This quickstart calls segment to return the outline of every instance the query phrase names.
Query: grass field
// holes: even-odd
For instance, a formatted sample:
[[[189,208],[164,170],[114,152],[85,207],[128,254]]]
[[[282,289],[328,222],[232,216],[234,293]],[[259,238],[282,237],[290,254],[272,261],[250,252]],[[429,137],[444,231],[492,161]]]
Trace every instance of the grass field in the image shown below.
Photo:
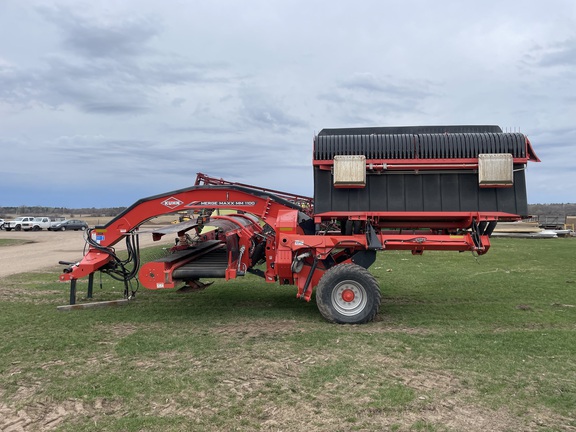
[[[9,246],[22,245],[27,243],[31,243],[32,242],[28,240],[18,239],[0,239],[0,247]]]
[[[429,252],[420,257],[400,252],[381,252],[371,270],[380,283],[384,299],[377,321],[363,326],[340,326],[324,322],[313,303],[297,301],[294,288],[265,283],[253,276],[227,282],[218,281],[204,291],[193,293],[139,291],[135,301],[123,307],[57,313],[56,306],[67,303],[67,285],[56,282],[59,270],[17,275],[0,280],[0,430],[123,431],[191,431],[251,430],[274,431],[576,431],[576,239],[528,240],[495,238],[491,252],[477,259],[468,254]],[[103,288],[95,287],[95,300],[119,299],[122,295],[121,283],[105,279]],[[86,281],[80,281],[79,292],[85,292]]]

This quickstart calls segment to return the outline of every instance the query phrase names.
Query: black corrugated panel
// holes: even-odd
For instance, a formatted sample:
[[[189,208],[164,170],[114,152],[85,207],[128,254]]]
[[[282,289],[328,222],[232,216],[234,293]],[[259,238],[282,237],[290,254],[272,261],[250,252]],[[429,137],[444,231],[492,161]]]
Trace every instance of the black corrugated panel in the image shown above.
[[[455,212],[461,211],[504,212],[524,216],[528,215],[525,173],[520,166],[515,166],[513,187],[505,188],[480,188],[478,184],[478,174],[473,172],[467,173],[396,173],[373,175],[368,175],[366,187],[359,189],[333,188],[333,179],[330,171],[314,168],[314,192],[315,213],[360,211],[373,212],[400,211],[417,211],[430,212],[434,211]]]
[[[432,134],[455,133],[482,133],[486,132],[495,133],[501,133],[502,129],[496,125],[441,125],[439,126],[411,126],[389,127],[373,127],[351,128],[326,128],[320,131],[318,136],[337,135],[382,135],[391,134],[395,135],[400,134]]]
[[[316,137],[314,159],[319,160],[332,160],[335,155],[365,155],[367,159],[438,159],[477,158],[478,154],[487,153],[511,153],[514,158],[526,158],[526,137],[519,133],[488,133],[413,134],[361,135],[320,135]]]

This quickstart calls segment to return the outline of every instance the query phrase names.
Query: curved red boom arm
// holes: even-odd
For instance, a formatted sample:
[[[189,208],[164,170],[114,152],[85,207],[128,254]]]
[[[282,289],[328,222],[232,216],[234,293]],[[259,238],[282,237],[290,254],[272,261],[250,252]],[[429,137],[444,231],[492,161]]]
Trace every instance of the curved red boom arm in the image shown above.
[[[188,210],[211,209],[230,209],[243,211],[253,214],[269,224],[274,226],[281,210],[302,210],[299,206],[275,195],[241,186],[231,185],[221,186],[195,186],[141,199],[135,203],[104,226],[96,227],[93,233],[93,239],[100,245],[102,250],[91,246],[82,260],[60,276],[60,280],[66,281],[87,276],[102,267],[113,258],[102,249],[113,246],[127,235],[133,232],[144,222],[154,217],[179,211]]]

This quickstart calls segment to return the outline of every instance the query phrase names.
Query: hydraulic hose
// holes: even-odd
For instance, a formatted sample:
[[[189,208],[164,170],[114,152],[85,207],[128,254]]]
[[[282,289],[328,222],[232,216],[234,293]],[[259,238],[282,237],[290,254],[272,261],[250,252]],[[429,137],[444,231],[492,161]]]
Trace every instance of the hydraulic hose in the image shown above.
[[[138,235],[128,235],[126,238],[127,258],[123,260],[118,257],[114,248],[102,246],[92,238],[92,229],[86,231],[86,243],[91,247],[109,255],[110,255],[115,266],[104,268],[101,271],[106,273],[116,280],[128,282],[135,278],[138,272],[140,265],[139,243],[139,239]]]

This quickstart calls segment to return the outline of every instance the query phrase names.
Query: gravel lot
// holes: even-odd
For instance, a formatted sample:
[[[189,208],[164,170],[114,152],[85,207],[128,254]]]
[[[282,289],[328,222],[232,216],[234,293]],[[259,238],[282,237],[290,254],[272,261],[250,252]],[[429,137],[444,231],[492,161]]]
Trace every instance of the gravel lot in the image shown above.
[[[13,239],[30,240],[28,244],[0,247],[0,277],[19,273],[35,271],[54,266],[58,266],[58,261],[78,261],[82,258],[85,243],[83,231],[66,231],[60,232],[44,231],[30,232],[0,230],[0,239]],[[140,246],[144,247],[159,243],[153,242],[151,234],[141,235]],[[116,250],[121,250],[125,249],[123,240],[115,246]],[[174,240],[169,236],[160,243],[170,243]]]

